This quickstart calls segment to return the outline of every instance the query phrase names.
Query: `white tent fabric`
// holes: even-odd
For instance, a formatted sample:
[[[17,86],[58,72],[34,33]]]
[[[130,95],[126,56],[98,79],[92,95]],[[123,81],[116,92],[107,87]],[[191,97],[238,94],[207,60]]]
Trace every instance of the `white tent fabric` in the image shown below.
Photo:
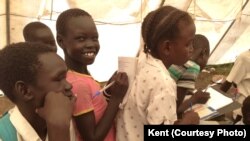
[[[22,32],[23,27],[28,23],[32,21],[40,21],[48,25],[56,37],[55,26],[55,22],[59,14],[66,9],[75,7],[84,9],[92,15],[96,23],[99,33],[101,49],[94,64],[89,67],[91,74],[99,81],[106,81],[117,68],[117,60],[118,56],[135,56],[140,46],[140,29],[141,23],[146,14],[162,5],[170,5],[186,11],[190,13],[194,19],[196,26],[196,33],[203,34],[209,39],[211,50],[211,54],[208,64],[219,64],[233,62],[239,53],[249,49],[250,41],[250,4],[249,0],[165,0],[95,0],[23,0],[0,0],[0,29],[1,33],[0,44],[0,48],[4,47],[6,44],[23,41]],[[63,57],[63,52],[59,48],[58,54]]]

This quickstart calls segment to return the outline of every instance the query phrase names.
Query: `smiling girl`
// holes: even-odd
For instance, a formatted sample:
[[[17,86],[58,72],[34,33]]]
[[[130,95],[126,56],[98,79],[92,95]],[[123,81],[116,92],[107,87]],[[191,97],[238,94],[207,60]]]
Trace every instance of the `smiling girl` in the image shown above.
[[[73,114],[75,121],[76,126],[79,132],[78,137],[79,140],[95,141],[96,140],[115,141],[115,133],[113,121],[117,113],[119,104],[122,100],[127,90],[128,86],[128,78],[126,73],[117,73],[114,77],[115,82],[111,89],[110,93],[112,96],[108,104],[103,95],[95,96],[95,93],[100,90],[100,85],[95,81],[87,70],[87,66],[93,63],[98,52],[100,48],[98,38],[98,32],[95,24],[90,14],[83,10],[79,9],[70,9],[65,11],[60,14],[57,20],[56,26],[57,34],[57,41],[59,45],[63,50],[65,55],[65,61],[69,69],[67,76],[67,80],[73,85],[73,93],[77,94],[77,99],[74,110]]]

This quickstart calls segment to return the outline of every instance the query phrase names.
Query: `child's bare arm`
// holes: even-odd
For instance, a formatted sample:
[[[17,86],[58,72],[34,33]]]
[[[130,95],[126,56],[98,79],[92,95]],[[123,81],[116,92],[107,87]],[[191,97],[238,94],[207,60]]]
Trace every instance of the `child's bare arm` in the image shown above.
[[[97,141],[104,140],[114,121],[117,112],[119,108],[119,105],[127,91],[128,87],[128,78],[126,74],[127,73],[117,73],[114,78],[115,84],[111,86],[110,90],[110,94],[112,94],[111,98],[105,111],[102,117],[98,123],[96,123],[96,120],[93,111],[83,114],[74,118],[76,122],[77,127],[83,139],[89,141]]]
[[[221,85],[220,89],[225,92],[227,92],[233,83],[226,81]]]
[[[199,104],[204,104],[209,100],[210,96],[211,95],[207,92],[204,92],[200,90],[199,90],[194,94],[193,94],[191,98],[184,101],[178,108],[177,113],[180,114],[181,114],[190,107],[190,103],[192,103],[192,105]]]
[[[188,92],[188,89],[186,88],[181,87],[177,87],[177,107],[178,107],[182,104],[185,97]]]
[[[200,118],[198,114],[199,113],[197,113],[192,110],[190,111],[189,111],[183,114],[183,115],[182,119],[181,119],[174,123],[177,125],[195,125],[199,124]]]

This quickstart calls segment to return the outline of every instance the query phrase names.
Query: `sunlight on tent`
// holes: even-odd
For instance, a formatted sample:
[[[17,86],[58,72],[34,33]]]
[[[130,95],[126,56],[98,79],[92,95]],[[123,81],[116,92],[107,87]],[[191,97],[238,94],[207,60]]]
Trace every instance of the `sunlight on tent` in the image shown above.
[[[99,81],[107,81],[110,76],[117,70],[117,63],[118,56],[135,56],[140,46],[140,29],[143,19],[147,13],[162,5],[170,5],[189,12],[194,19],[196,26],[196,33],[205,35],[209,39],[211,50],[211,54],[208,63],[211,64],[221,64],[235,61],[236,57],[242,52],[249,49],[250,41],[250,4],[249,0],[169,0],[165,1],[159,0],[102,0],[37,0],[18,0],[12,1],[0,0],[0,20],[1,24],[0,27],[1,31],[0,46],[1,48],[8,44],[23,41],[22,32],[23,27],[28,23],[32,21],[41,21],[50,27],[56,37],[55,25],[58,15],[63,11],[69,8],[81,8],[89,12],[92,16],[97,26],[101,48],[99,53],[93,65],[89,65],[89,70],[95,79]],[[57,54],[64,58],[63,51],[59,48]]]

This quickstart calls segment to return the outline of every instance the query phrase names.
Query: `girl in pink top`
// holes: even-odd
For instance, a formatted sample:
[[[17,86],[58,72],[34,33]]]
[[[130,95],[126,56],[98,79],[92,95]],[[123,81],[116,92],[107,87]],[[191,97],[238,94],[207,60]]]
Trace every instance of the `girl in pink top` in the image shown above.
[[[65,55],[65,61],[69,69],[67,75],[67,79],[73,86],[72,92],[77,95],[77,99],[74,110],[73,114],[76,126],[78,130],[78,139],[81,140],[83,139],[89,141],[101,140],[110,141],[115,141],[115,131],[113,122],[117,112],[119,108],[119,105],[123,98],[127,90],[128,86],[128,78],[126,73],[118,73],[112,78],[115,83],[110,89],[110,93],[112,96],[108,104],[103,95],[95,96],[96,92],[100,90],[100,86],[90,75],[87,69],[87,65],[92,64],[100,48],[98,38],[98,34],[95,23],[90,15],[85,11],[77,8],[67,10],[61,13],[58,18],[56,23],[57,37],[57,41],[59,45],[63,50]]]

